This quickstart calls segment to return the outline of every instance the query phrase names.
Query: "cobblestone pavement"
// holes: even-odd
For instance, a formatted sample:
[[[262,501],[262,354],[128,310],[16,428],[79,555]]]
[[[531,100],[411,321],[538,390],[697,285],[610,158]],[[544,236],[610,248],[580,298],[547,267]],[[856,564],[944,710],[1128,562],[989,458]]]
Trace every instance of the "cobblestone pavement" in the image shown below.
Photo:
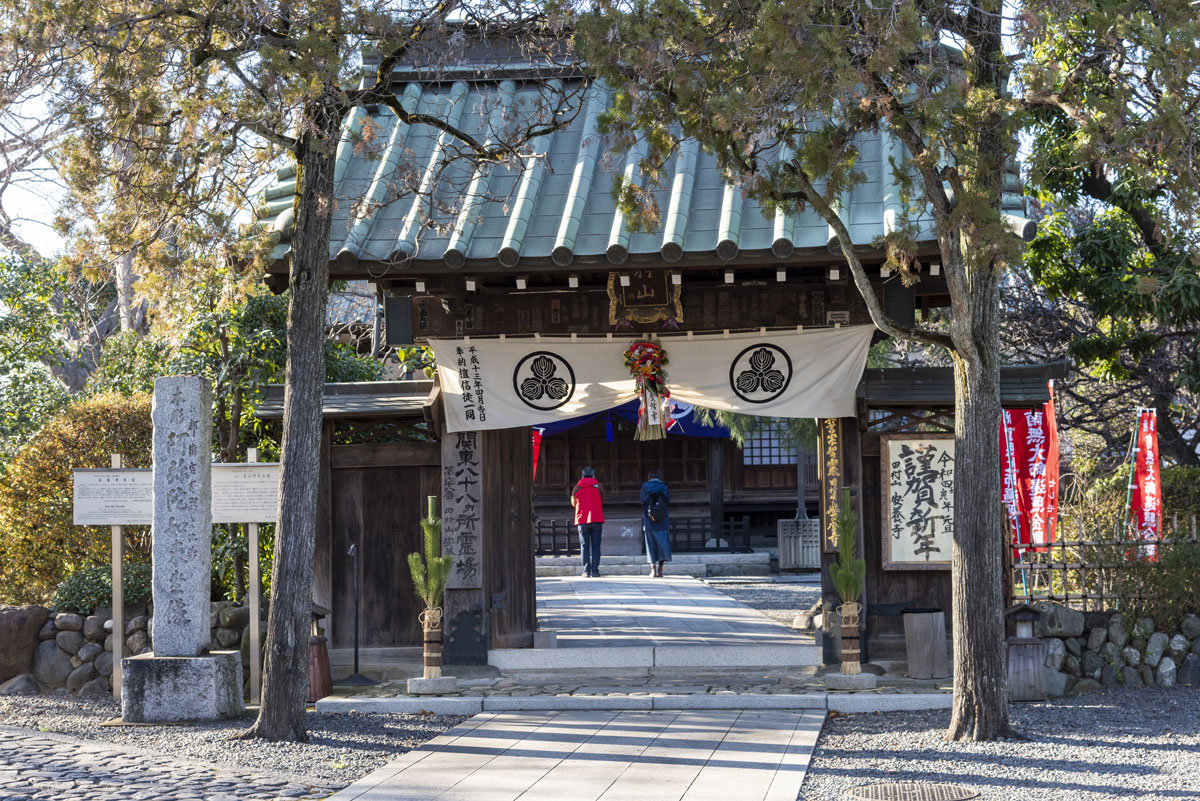
[[[95,744],[55,734],[3,727],[0,731],[0,801],[85,799],[89,801],[289,801],[327,798],[338,786],[303,784],[265,771],[249,773],[233,771],[198,762],[185,761],[172,756]]]

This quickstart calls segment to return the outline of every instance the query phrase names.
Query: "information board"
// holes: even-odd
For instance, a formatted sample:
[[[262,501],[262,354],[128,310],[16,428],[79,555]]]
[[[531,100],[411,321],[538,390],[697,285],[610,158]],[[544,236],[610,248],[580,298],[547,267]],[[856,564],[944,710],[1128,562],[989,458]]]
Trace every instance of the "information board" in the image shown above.
[[[212,523],[276,523],[278,509],[279,463],[218,463],[212,465]]]
[[[153,475],[150,469],[77,469],[73,471],[74,477],[73,499],[74,503],[74,525],[151,525],[153,518]]]

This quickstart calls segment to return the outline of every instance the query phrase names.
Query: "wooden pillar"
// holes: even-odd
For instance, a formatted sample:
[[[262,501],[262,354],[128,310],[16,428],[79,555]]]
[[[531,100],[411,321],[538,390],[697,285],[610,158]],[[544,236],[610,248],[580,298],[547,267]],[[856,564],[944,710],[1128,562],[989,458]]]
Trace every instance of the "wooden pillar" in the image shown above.
[[[709,438],[709,467],[708,474],[710,512],[711,516],[713,537],[718,538],[722,537],[722,529],[724,518],[724,448],[725,440],[718,438]]]
[[[441,432],[441,485],[442,553],[454,558],[444,597],[444,644],[443,659],[445,664],[485,664],[488,644],[487,605],[484,589],[485,562],[484,533],[485,500],[483,466],[486,443],[485,432]]]
[[[820,491],[820,515],[822,538],[822,596],[828,610],[837,603],[837,594],[833,586],[830,568],[838,559],[836,520],[840,510],[842,490],[848,487],[859,514],[857,543],[858,557],[863,559],[863,506],[860,495],[861,477],[861,443],[857,418],[828,418],[818,420],[818,471]],[[829,665],[839,661],[836,640],[840,636],[838,630],[826,625],[822,651],[823,662]],[[865,624],[868,599],[866,586],[859,601],[864,606],[864,613],[860,617],[860,630]]]

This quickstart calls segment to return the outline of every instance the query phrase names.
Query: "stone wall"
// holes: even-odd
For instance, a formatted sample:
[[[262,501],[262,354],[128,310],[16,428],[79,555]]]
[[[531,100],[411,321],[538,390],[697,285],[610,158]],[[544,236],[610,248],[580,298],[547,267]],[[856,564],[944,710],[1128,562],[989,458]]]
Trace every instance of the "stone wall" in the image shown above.
[[[20,609],[41,609],[43,623],[31,645],[17,638],[0,646],[0,664],[22,663],[24,650],[32,650],[32,659],[24,662],[24,671],[0,684],[0,694],[68,693],[85,697],[108,696],[112,693],[113,641],[111,610],[98,608],[95,614],[88,616],[50,610],[40,607],[24,607]],[[212,602],[210,606],[210,650],[242,650],[244,660],[248,660],[249,644],[249,609],[232,602]],[[125,655],[130,656],[153,652],[151,610],[142,605],[127,610],[124,629]],[[23,625],[38,615],[25,615],[20,619]]]
[[[1045,669],[1047,691],[1052,696],[1077,693],[1112,685],[1169,687],[1178,684],[1200,686],[1200,615],[1187,615],[1170,631],[1156,630],[1154,621],[1149,618],[1129,620],[1122,614],[1086,614],[1053,603],[1040,602],[1033,605],[1043,614],[1035,626],[1035,634],[1047,642]]]

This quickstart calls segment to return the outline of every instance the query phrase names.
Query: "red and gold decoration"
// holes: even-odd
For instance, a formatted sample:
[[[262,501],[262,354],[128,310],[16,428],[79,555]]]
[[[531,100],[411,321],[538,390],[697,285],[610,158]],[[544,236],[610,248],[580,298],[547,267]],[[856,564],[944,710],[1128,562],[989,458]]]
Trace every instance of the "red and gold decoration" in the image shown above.
[[[635,440],[655,440],[664,438],[666,434],[664,423],[669,416],[664,407],[669,401],[670,394],[666,386],[667,374],[664,367],[668,362],[666,351],[654,342],[639,341],[631,344],[624,353],[625,364],[636,381],[640,404]]]

